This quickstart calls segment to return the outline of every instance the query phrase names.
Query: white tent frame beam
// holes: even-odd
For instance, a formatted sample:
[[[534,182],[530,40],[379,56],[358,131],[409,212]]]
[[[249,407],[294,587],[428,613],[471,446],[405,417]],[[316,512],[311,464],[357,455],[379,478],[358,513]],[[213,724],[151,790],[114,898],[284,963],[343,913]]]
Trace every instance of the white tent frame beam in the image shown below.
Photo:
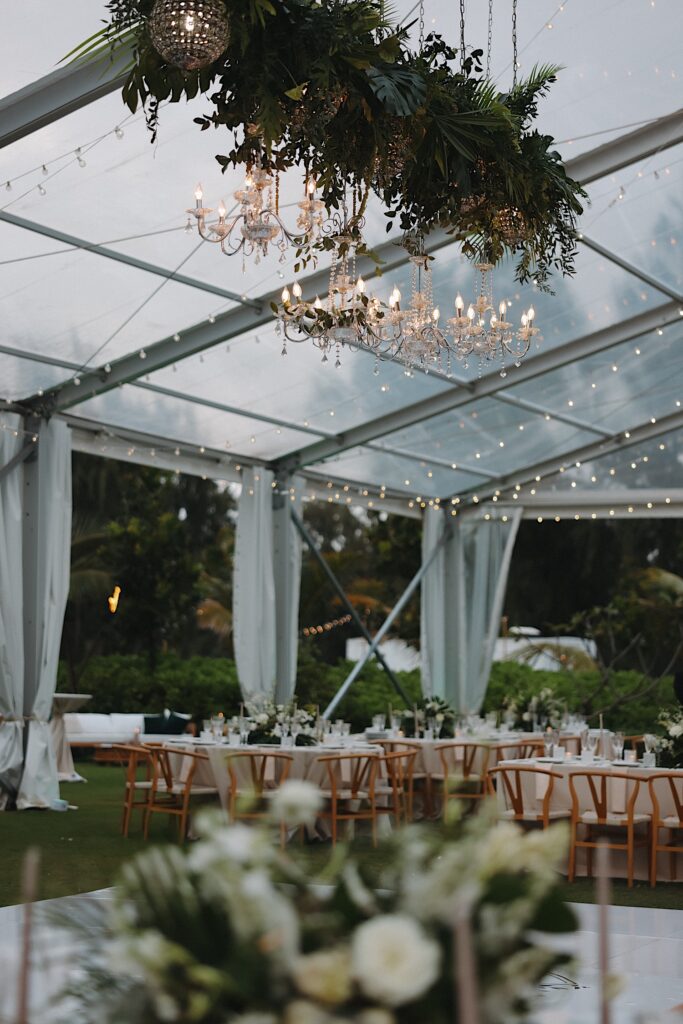
[[[58,416],[68,424],[72,432],[73,450],[88,454],[219,481],[241,483],[241,469],[247,465],[265,465],[261,461],[254,459],[242,459],[213,448],[205,448],[203,453],[194,445],[116,425],[103,423],[65,413]],[[412,501],[409,494],[394,490],[387,490],[381,499],[374,492],[377,485],[325,476],[310,474],[302,477],[304,500],[315,499],[348,507],[360,506],[416,519],[422,518],[419,506]],[[174,454],[176,446],[180,452],[178,456]]]
[[[683,108],[681,108],[570,160],[566,164],[567,173],[585,185],[616,172],[621,169],[647,157],[683,142]]]
[[[269,302],[281,300],[279,291],[274,291],[253,302],[254,307],[242,307],[219,314],[213,322],[203,321],[179,333],[178,342],[173,335],[145,347],[146,357],[144,361],[140,360],[138,351],[123,356],[106,364],[111,369],[107,372],[102,366],[91,369],[83,368],[78,386],[71,380],[52,388],[42,396],[34,395],[26,399],[26,404],[39,407],[48,405],[51,412],[62,411],[114,388],[120,384],[133,382],[138,378],[213,347],[247,332],[273,323],[273,315]],[[383,262],[381,270],[385,273],[405,264],[408,257],[395,241],[390,241],[374,250]],[[305,295],[310,298],[329,286],[329,269],[324,268],[300,280]],[[437,232],[426,247],[430,252],[452,243],[452,238],[444,232]],[[369,257],[358,258],[358,272],[368,277],[373,275],[377,265]]]
[[[683,488],[664,489],[659,488],[650,490],[645,494],[635,489],[619,489],[614,491],[586,492],[546,492],[542,494],[526,495],[521,499],[524,504],[522,516],[526,519],[553,518],[558,516],[562,519],[571,518],[579,520],[592,519],[683,518]]]
[[[320,441],[278,460],[278,464],[291,471],[323,461],[346,450],[362,446],[377,439],[487,397],[492,397],[508,388],[527,382],[643,335],[680,319],[680,303],[670,301],[631,318],[547,351],[526,360],[516,371],[512,380],[502,379],[497,371],[480,377],[468,390],[461,389],[439,393],[386,415],[364,423],[343,433],[338,441],[326,440]]]
[[[118,73],[108,60],[95,63],[82,62],[70,64],[51,73],[0,100],[0,149],[5,147],[76,111],[124,86],[127,73]]]
[[[63,243],[76,250],[80,250],[112,260],[153,275],[159,276],[175,283],[182,284],[252,308],[260,312],[261,304],[258,300],[244,299],[240,294],[210,283],[148,262],[97,243],[93,243],[54,228],[0,210],[0,221],[21,229],[44,236]]]
[[[570,467],[572,463],[583,463],[598,459],[615,452],[626,450],[636,445],[656,439],[663,435],[683,428],[683,410],[661,418],[631,427],[627,427],[615,433],[607,440],[598,441],[559,453],[554,456],[537,463],[520,467],[511,472],[492,479],[489,485],[458,495],[462,503],[476,500],[475,505],[502,492],[534,482],[539,477],[543,479],[556,474]],[[522,505],[525,499],[516,490],[512,496],[516,495]]]
[[[580,234],[580,241],[588,248],[649,286],[679,303],[683,303],[683,294],[660,280],[648,274],[603,246],[599,243],[583,234]]]

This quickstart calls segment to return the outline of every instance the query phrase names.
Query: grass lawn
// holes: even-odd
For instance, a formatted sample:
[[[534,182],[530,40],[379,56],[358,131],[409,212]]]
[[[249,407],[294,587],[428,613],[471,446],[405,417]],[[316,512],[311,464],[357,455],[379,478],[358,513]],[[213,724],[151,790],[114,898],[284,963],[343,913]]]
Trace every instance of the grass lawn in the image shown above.
[[[81,766],[82,773],[89,779],[88,784],[62,784],[60,795],[79,808],[65,813],[34,811],[0,814],[0,848],[3,858],[3,871],[0,875],[0,907],[19,903],[19,882],[22,857],[28,847],[38,846],[42,854],[40,898],[45,899],[108,887],[112,884],[123,861],[145,846],[140,834],[140,813],[136,812],[129,839],[124,839],[120,831],[123,791],[123,769],[89,763]],[[618,881],[614,883],[613,900],[615,904],[627,906],[657,907],[683,910],[683,882],[673,884],[661,883],[653,890],[645,883],[637,883],[630,891],[624,882]],[[312,873],[316,873],[324,866],[331,848],[329,844],[313,844],[303,847],[297,847],[310,863]],[[175,841],[177,824],[160,815],[152,822],[151,835],[154,842]],[[593,885],[590,881],[582,880],[565,887],[566,899],[577,902],[593,902]],[[368,839],[361,837],[355,844],[370,868],[381,869],[382,852],[373,850]]]

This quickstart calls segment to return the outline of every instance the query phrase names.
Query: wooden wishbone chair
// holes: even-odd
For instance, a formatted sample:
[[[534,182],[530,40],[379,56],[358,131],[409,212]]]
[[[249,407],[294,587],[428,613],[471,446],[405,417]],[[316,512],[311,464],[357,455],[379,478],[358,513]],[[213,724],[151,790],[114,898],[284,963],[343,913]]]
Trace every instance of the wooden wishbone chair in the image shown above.
[[[179,841],[183,842],[186,837],[191,800],[195,797],[205,797],[217,795],[216,786],[199,785],[194,783],[194,776],[199,765],[204,762],[208,764],[209,760],[206,752],[190,750],[185,747],[154,746],[148,748],[152,761],[152,783],[149,800],[144,812],[144,838],[148,839],[150,819],[153,813],[161,813],[178,818],[179,832]],[[176,776],[174,772],[171,756],[180,760],[180,770]]]
[[[372,838],[373,846],[377,846],[377,813],[375,791],[379,754],[355,752],[346,754],[318,756],[317,761],[326,771],[329,787],[320,789],[329,807],[321,812],[320,817],[330,819],[332,843],[336,844],[338,832],[338,822],[343,821],[353,821],[370,820],[372,827]]]
[[[570,772],[568,776],[569,788],[572,802],[571,839],[568,878],[570,882],[574,880],[577,848],[587,849],[587,861],[588,875],[592,878],[592,851],[603,843],[610,849],[627,852],[627,878],[629,887],[633,886],[635,848],[639,846],[649,847],[652,816],[647,813],[636,813],[635,808],[642,778],[627,772],[614,772],[595,769]],[[624,783],[624,812],[610,808],[610,783],[616,780]],[[618,830],[625,830],[625,842],[614,842],[614,833]],[[579,840],[579,830],[582,826],[586,831],[585,836]],[[645,826],[645,833],[640,835],[636,831],[638,826]],[[577,789],[578,780],[583,780],[583,793]],[[592,806],[585,810],[587,802]]]
[[[514,741],[509,743],[504,741],[495,744],[494,748],[497,752],[498,756],[505,760],[527,760],[544,754],[544,745],[543,741]]]
[[[415,760],[417,756],[417,750],[398,750],[391,752],[387,752],[381,757],[378,769],[380,777],[375,786],[375,798],[383,797],[391,801],[386,805],[377,805],[377,813],[393,813],[396,824],[413,819],[413,773]]]
[[[471,800],[473,807],[487,795],[486,779],[491,748],[488,744],[464,741],[448,741],[436,744],[435,749],[439,754],[442,766],[442,772],[433,774],[431,778],[443,782],[443,813],[445,817],[448,801],[454,799]],[[451,785],[451,779],[461,779],[457,789]]]
[[[544,830],[553,821],[570,818],[570,812],[563,810],[549,810],[556,779],[562,780],[563,776],[559,773],[536,766],[524,765],[505,765],[490,769],[487,775],[487,783],[489,794],[503,799],[506,807],[499,816],[504,819],[517,821],[522,825],[539,823]],[[525,797],[524,781],[534,786],[535,801]],[[538,796],[538,786],[540,782],[544,791],[542,798]]]
[[[293,754],[277,751],[243,751],[227,749],[225,757],[226,764],[230,780],[230,787],[228,801],[228,812],[231,821],[266,819],[270,811],[265,804],[265,795],[287,780],[293,761]],[[286,827],[283,821],[280,826],[280,838],[281,846],[285,846],[287,835]]]
[[[650,886],[656,886],[657,874],[657,855],[661,852],[668,852],[670,859],[670,880],[677,881],[676,858],[678,854],[683,854],[683,782],[683,770],[676,770],[649,775],[647,780],[652,804],[652,844],[650,866]],[[667,790],[667,782],[673,810],[672,814],[662,814],[661,803]],[[669,843],[659,844],[659,829],[669,829]],[[676,832],[680,834],[675,842]]]
[[[119,756],[119,761],[126,768],[124,801],[122,825],[122,835],[127,838],[133,811],[137,808],[144,811],[149,801],[152,784],[152,760],[150,752],[142,744],[113,744],[111,750]],[[144,769],[144,777],[140,777],[140,771]],[[142,799],[137,800],[136,795],[140,795]]]
[[[414,751],[416,756],[413,766],[412,777],[412,785],[409,802],[408,815],[409,821],[414,819],[414,791],[417,783],[423,797],[423,815],[427,818],[431,817],[433,812],[433,805],[431,776],[422,763],[423,745],[413,740],[401,738],[388,739],[373,741],[373,745],[381,746],[385,753],[404,752]]]

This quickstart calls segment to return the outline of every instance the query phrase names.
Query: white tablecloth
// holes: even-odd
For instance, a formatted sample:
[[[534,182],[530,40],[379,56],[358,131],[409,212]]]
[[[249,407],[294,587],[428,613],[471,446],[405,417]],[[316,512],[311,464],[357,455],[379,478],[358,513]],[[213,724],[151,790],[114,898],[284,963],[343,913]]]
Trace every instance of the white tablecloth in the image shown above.
[[[86,781],[75,769],[70,745],[67,739],[64,717],[66,713],[75,712],[91,699],[92,695],[86,694],[56,693],[53,698],[50,725],[50,734],[57,765],[58,777],[59,782],[82,782]]]
[[[550,811],[565,811],[569,821],[572,804],[568,781],[569,774],[589,770],[598,770],[609,774],[626,772],[641,781],[635,807],[635,813],[653,814],[649,787],[647,782],[648,776],[665,770],[660,768],[646,770],[642,765],[623,762],[616,764],[597,760],[591,764],[583,763],[579,757],[571,760],[558,763],[540,762],[536,759],[501,762],[501,766],[526,765],[538,767],[563,776],[555,781],[549,807]],[[521,773],[524,807],[540,808],[546,789],[540,777],[527,773]],[[614,779],[608,786],[609,810],[615,814],[624,814],[628,783],[624,780]],[[656,787],[661,817],[676,813],[669,785],[665,780]],[[636,848],[635,877],[645,879],[649,878],[649,852],[647,848]],[[611,865],[611,874],[616,877],[626,877],[626,854],[619,851],[610,851]],[[593,810],[593,802],[585,779],[577,783],[577,790],[583,811]],[[658,858],[657,878],[669,879],[669,868],[668,855],[660,854]],[[587,870],[585,852],[579,848],[577,852],[577,874],[585,874]],[[497,790],[497,798],[502,811],[507,807],[504,790],[500,784]],[[622,843],[625,831],[615,840]]]

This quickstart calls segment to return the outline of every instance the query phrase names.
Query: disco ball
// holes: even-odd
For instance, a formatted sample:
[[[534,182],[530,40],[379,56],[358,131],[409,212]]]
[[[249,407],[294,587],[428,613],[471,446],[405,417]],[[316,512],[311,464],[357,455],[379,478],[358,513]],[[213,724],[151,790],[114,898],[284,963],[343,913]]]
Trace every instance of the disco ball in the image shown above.
[[[149,21],[149,33],[154,48],[168,63],[187,71],[200,69],[208,66],[224,53],[230,38],[230,25],[223,0],[156,0]]]

